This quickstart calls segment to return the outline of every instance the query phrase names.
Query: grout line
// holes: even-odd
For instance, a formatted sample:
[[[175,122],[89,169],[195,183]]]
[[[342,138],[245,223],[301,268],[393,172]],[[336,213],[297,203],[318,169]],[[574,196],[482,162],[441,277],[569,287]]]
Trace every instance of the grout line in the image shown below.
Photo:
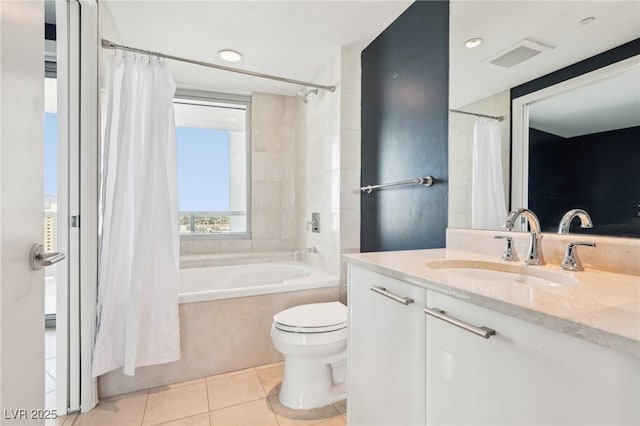
[[[254,370],[255,373],[255,367],[250,367],[248,368],[239,370],[235,370],[230,372],[216,374],[216,375],[202,377],[207,381],[210,381],[208,380],[214,381],[227,378],[245,374],[252,372],[249,370]]]
[[[229,408],[234,407],[245,404],[257,401],[264,400],[262,399],[268,400],[267,396],[262,398],[259,398],[241,402],[239,403],[223,407],[214,409],[209,411],[209,412],[213,412],[223,410]]]
[[[211,410],[209,397],[208,386],[208,382],[209,381],[205,380],[205,386],[207,397],[207,412],[209,413]],[[211,423],[210,416],[209,417],[209,423]]]
[[[190,414],[190,415],[178,418],[165,421],[148,425],[149,426],[159,426],[163,424],[168,423],[174,422],[179,420],[183,420],[192,417],[199,416],[205,414],[207,414],[209,418],[209,425],[210,423],[209,411],[205,412],[203,412],[194,414]]]
[[[140,425],[141,426],[144,424],[144,420],[147,413],[148,402],[149,398],[149,391],[147,390],[146,396],[144,409],[143,411],[143,415],[141,420]]]
[[[258,371],[256,368],[256,373],[258,377],[259,381],[265,395],[265,398],[268,398],[268,392],[267,394],[266,388],[260,375],[258,372]]]
[[[275,419],[277,424],[281,426],[280,420],[276,414],[269,398],[266,398],[266,401],[269,406],[271,412]]]

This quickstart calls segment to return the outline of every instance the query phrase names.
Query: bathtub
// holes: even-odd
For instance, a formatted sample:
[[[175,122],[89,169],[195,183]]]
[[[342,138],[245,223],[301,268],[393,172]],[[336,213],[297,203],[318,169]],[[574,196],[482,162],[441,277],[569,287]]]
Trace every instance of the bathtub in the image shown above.
[[[181,269],[180,274],[180,280],[179,303],[186,303],[235,298],[335,286],[339,285],[339,280],[334,276],[312,267],[302,262],[281,262]]]
[[[302,262],[274,262],[267,263],[180,269],[179,316],[180,320],[181,360],[171,363],[137,368],[135,376],[125,376],[121,369],[105,374],[98,379],[99,394],[101,398],[214,375],[281,361],[283,356],[272,346],[270,331],[274,315],[285,309],[302,304],[339,301],[339,279]]]

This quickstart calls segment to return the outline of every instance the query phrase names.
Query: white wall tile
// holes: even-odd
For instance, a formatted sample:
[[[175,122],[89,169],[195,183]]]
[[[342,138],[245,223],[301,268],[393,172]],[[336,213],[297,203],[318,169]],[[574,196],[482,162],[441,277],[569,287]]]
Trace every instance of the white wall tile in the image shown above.
[[[253,211],[270,210],[279,210],[281,207],[281,199],[282,183],[277,181],[254,181],[252,189],[252,207]]]
[[[341,150],[340,167],[343,169],[347,169],[360,171],[361,167],[361,130],[341,129],[340,136],[340,144]]]
[[[340,238],[340,248],[343,250],[359,250],[360,246],[360,209],[344,209],[341,213]]]
[[[282,250],[283,244],[281,239],[266,240],[260,240],[254,239],[252,242],[252,250],[255,252],[265,252],[278,251]]]
[[[281,218],[281,238],[284,240],[291,240],[295,239],[296,235],[299,231],[297,216],[298,216],[298,211],[291,209],[287,210],[280,210]]]
[[[341,128],[345,129],[360,130],[361,126],[361,94],[359,90],[347,89],[343,89],[341,92]]]
[[[281,195],[280,202],[281,200],[280,208],[285,209],[296,209],[296,182],[293,180],[289,181],[285,181],[281,182]]]
[[[282,96],[273,95],[261,93],[256,93],[252,95],[252,123],[281,123],[284,116],[284,100]]]
[[[345,195],[349,195],[353,197],[357,196],[358,200],[360,191],[359,192],[361,178],[361,174],[360,170],[345,169],[341,169],[340,179],[341,181],[341,190]],[[342,208],[359,208],[359,204],[356,206],[344,205],[340,204]],[[351,201],[347,201],[348,204],[353,202]]]
[[[252,158],[252,181],[277,181],[281,180],[282,170],[282,163],[281,165],[282,156],[280,153],[268,152],[254,152]]]
[[[340,82],[341,88],[359,90],[361,85],[361,50],[344,48],[341,51]]]
[[[275,211],[271,210],[266,211],[260,210],[254,210],[253,217],[252,240],[275,240],[281,238],[281,215],[280,211],[276,210]]]

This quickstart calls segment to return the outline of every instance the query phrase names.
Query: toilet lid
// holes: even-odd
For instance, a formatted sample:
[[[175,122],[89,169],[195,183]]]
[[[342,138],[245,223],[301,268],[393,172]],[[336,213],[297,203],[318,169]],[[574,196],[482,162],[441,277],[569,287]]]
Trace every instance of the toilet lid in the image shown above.
[[[330,302],[326,303],[318,303],[296,306],[282,311],[274,315],[274,324],[276,328],[285,331],[311,333],[327,332],[341,329],[347,327],[347,308],[339,302]]]

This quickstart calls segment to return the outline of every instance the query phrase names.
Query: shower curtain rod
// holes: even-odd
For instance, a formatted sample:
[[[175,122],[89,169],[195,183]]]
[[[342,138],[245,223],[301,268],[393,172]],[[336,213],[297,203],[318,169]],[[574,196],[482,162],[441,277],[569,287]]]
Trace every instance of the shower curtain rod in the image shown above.
[[[494,119],[499,121],[503,121],[503,116],[494,116],[476,113],[469,112],[458,110],[453,109],[449,109],[450,113],[451,112],[470,115],[480,117]]]
[[[329,86],[306,82],[257,72],[235,68],[175,56],[131,47],[117,44],[106,39],[102,39],[102,47],[108,49],[118,49],[151,56],[188,63],[211,68],[252,76],[262,78],[309,87],[326,90],[333,92],[336,90],[334,85]]]

